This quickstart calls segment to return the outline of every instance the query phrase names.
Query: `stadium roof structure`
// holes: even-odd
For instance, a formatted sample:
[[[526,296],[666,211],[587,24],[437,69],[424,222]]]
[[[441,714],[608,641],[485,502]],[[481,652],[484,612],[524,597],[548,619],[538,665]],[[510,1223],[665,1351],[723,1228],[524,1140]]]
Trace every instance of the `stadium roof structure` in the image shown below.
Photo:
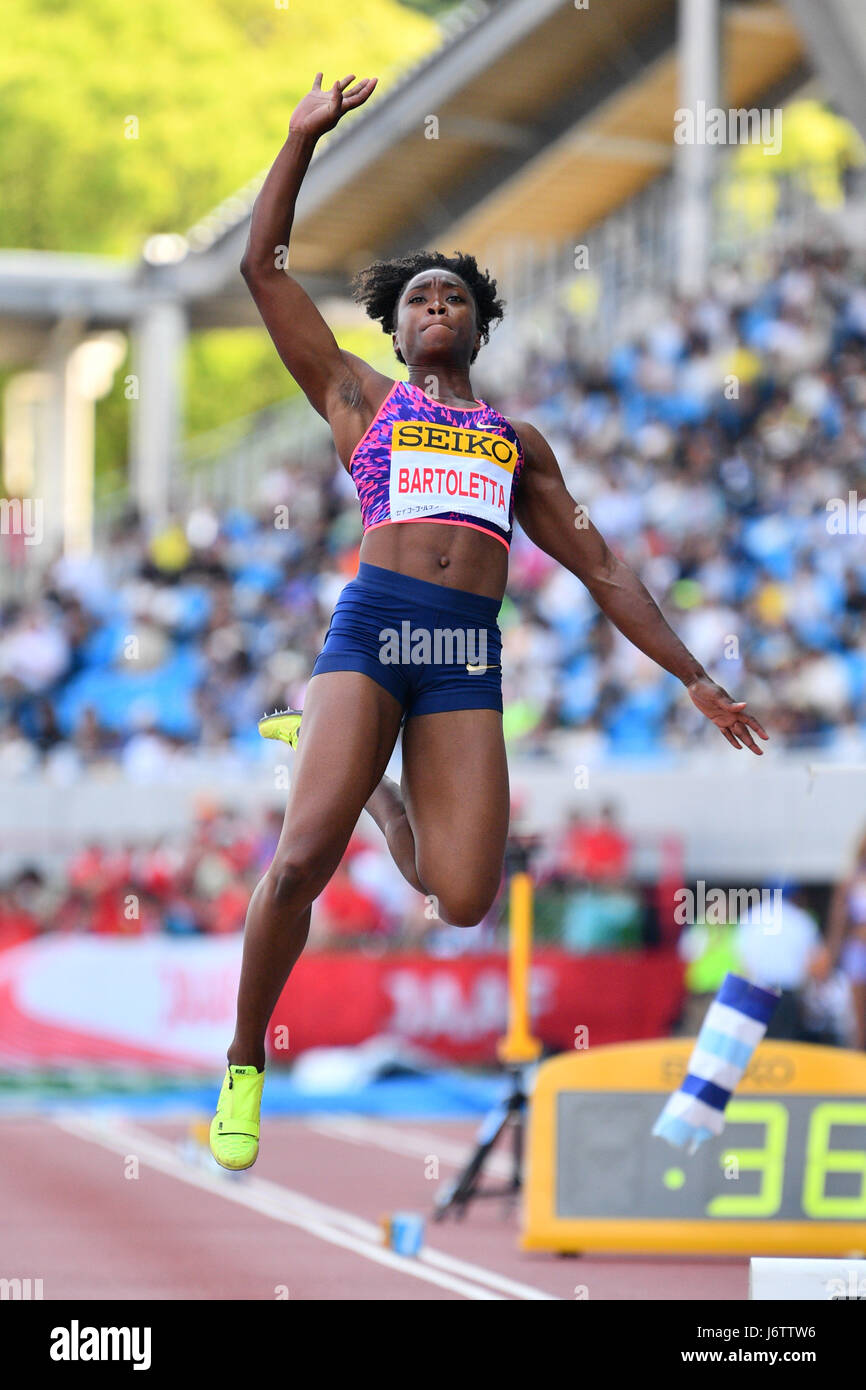
[[[344,292],[348,276],[372,259],[428,245],[467,248],[496,265],[496,247],[512,242],[563,240],[601,220],[672,165],[673,114],[677,104],[677,0],[589,0],[585,10],[570,0],[474,0],[453,16],[444,43],[323,141],[308,171],[298,202],[292,237],[291,267],[312,294]],[[124,327],[155,296],[183,301],[191,329],[258,324],[258,315],[238,272],[253,202],[263,174],[207,215],[185,238],[154,238],[181,247],[180,257],[121,266],[104,258],[0,251],[0,363],[28,360],[53,322],[72,314],[90,326]],[[763,2],[723,4],[723,87],[726,102],[742,106],[777,98],[808,75],[797,25],[780,4]]]
[[[312,293],[343,292],[350,274],[373,259],[428,246],[469,249],[496,267],[497,249],[511,242],[563,240],[597,223],[671,166],[676,151],[671,137],[678,95],[677,0],[609,0],[578,9],[574,0],[503,0],[469,5],[445,43],[324,141],[311,164],[299,197],[292,235],[290,267]],[[777,101],[805,80],[809,73],[798,28],[778,3],[723,4],[723,88],[726,102],[738,107]],[[258,322],[237,270],[249,229],[250,212],[260,178],[212,215],[218,231],[212,235],[208,219],[188,235],[193,245],[209,240],[168,272],[189,304],[193,327]]]

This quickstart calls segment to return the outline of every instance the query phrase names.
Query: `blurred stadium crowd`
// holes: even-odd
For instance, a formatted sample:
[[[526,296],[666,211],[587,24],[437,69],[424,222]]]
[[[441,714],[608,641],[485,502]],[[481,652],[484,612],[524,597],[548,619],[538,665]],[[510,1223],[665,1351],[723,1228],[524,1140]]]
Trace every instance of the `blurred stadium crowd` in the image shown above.
[[[202,799],[189,834],[183,838],[167,836],[120,847],[91,842],[50,874],[34,866],[23,867],[0,891],[0,950],[49,932],[89,931],[106,936],[136,936],[162,930],[172,935],[220,935],[241,930],[252,890],[273,859],[282,823],[282,811],[268,811],[253,817]],[[360,823],[334,876],[315,901],[310,944],[331,947],[423,944],[430,951],[488,947],[505,904],[501,896],[483,923],[471,930],[446,927],[399,874],[370,819]],[[568,896],[559,906],[554,937],[574,949],[621,948],[641,945],[643,912],[639,896],[627,883],[632,848],[608,806],[597,819],[574,816],[559,839],[549,845],[539,880],[561,891],[579,882],[592,887],[589,896]]]
[[[866,489],[866,266],[854,252],[826,248],[715,268],[711,291],[697,303],[668,300],[648,331],[617,348],[606,362],[588,365],[576,317],[560,306],[553,334],[531,334],[517,377],[482,388],[509,416],[531,419],[551,441],[571,492],[615,550],[637,570],[683,640],[725,687],[750,702],[784,747],[833,746],[860,739],[866,725],[866,524],[856,500]],[[195,758],[274,756],[255,732],[262,711],[303,702],[305,687],[340,589],[356,572],[361,531],[353,483],[332,458],[304,471],[290,463],[262,477],[248,510],[217,514],[202,506],[149,535],[135,516],[119,521],[93,558],[57,558],[35,599],[4,604],[0,621],[0,774],[8,783],[41,767],[61,784],[92,768],[138,782],[173,780]],[[586,760],[656,755],[718,737],[683,697],[678,682],[637,651],[602,617],[580,582],[535,548],[517,528],[503,610],[505,727],[510,744],[544,757],[562,730],[577,738]],[[63,880],[24,869],[0,893],[0,940],[5,946],[45,931],[220,933],[240,930],[251,890],[274,852],[281,816],[271,812],[253,826],[225,809],[205,807],[185,843],[81,850]],[[659,939],[651,903],[630,878],[630,848],[607,810],[595,825],[573,820],[539,869],[539,936],[576,950],[626,949]],[[422,944],[430,951],[472,950],[489,943],[503,904],[456,944],[399,876],[375,834],[366,836],[363,821],[339,870],[314,907],[312,944]],[[783,941],[792,976],[810,989],[818,930],[792,905]],[[698,1000],[706,994],[703,943],[688,986]],[[1,538],[13,563],[15,537]]]
[[[564,308],[549,344],[527,350],[519,387],[493,397],[506,414],[534,421],[553,445],[570,490],[614,549],[637,570],[683,640],[724,686],[772,721],[774,737],[789,746],[837,744],[866,725],[866,553],[848,493],[866,490],[866,278],[862,261],[843,250],[786,254],[759,274],[733,264],[716,269],[711,292],[695,304],[671,300],[648,332],[616,349],[605,364],[589,367],[576,349],[577,323]],[[149,536],[134,517],[120,521],[92,559],[58,558],[37,598],[4,604],[0,621],[0,776],[13,779],[43,762],[63,780],[96,763],[118,761],[131,779],[160,779],[197,750],[252,755],[257,749],[256,720],[265,709],[303,703],[304,688],[341,586],[356,572],[360,525],[353,483],[341,468],[325,461],[320,469],[286,467],[263,477],[248,511],[217,515],[202,507]],[[580,582],[531,545],[517,528],[503,609],[505,725],[509,741],[542,754],[556,729],[580,730],[589,757],[650,755],[717,736],[683,698],[678,682],[637,651],[602,617]],[[17,538],[5,536],[8,562]]]

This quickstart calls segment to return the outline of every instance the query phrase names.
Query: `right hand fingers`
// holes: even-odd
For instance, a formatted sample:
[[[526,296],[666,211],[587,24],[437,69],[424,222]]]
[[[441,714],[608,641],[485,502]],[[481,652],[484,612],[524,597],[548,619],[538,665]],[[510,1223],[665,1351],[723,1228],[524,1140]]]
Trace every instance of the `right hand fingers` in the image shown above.
[[[735,735],[743,744],[757,755],[762,756],[763,752],[756,744],[749,731],[744,721],[738,721],[733,727],[733,731]]]
[[[362,79],[342,95],[343,110],[351,109],[363,103],[371,94],[377,84],[378,78]]]

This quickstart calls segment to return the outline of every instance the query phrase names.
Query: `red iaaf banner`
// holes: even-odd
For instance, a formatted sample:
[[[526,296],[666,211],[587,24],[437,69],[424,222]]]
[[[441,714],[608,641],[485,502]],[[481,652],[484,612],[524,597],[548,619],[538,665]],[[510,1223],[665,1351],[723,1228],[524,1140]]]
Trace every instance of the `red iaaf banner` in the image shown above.
[[[350,1045],[384,1033],[453,1061],[489,1062],[506,1027],[508,999],[507,958],[499,953],[441,960],[414,954],[370,958],[359,954],[313,953],[301,958],[275,1009],[269,1036],[278,1058],[281,1043],[293,1055],[315,1046]],[[534,952],[530,974],[530,1008],[533,1032],[548,1046],[559,1050],[667,1036],[679,1013],[683,998],[683,965],[674,950],[579,956],[552,949]]]
[[[242,945],[241,936],[178,940],[159,935],[127,939],[57,934],[0,950],[0,1064],[26,1060],[47,1063],[126,1063],[165,1069],[213,1068],[232,1036]],[[310,952],[300,960],[274,1012],[269,1038],[274,1059],[286,1061],[311,1047],[350,1046],[385,1033],[450,1061],[492,1062],[507,1023],[507,959],[502,953],[440,959],[417,954],[370,956],[357,952]],[[553,949],[535,952],[529,977],[533,1032],[548,1046],[560,1050],[668,1035],[683,998],[683,965],[671,949],[584,957]]]

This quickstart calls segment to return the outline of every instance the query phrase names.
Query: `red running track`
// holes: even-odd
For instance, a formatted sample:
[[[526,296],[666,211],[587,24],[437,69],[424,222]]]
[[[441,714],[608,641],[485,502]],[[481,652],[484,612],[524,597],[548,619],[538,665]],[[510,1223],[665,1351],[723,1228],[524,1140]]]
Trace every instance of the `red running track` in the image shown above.
[[[592,1256],[569,1258],[517,1249],[518,1218],[493,1199],[475,1202],[462,1222],[428,1223],[423,1259],[406,1259],[384,1248],[377,1228],[385,1212],[407,1209],[429,1215],[437,1183],[456,1174],[471,1149],[476,1126],[467,1123],[383,1122],[346,1116],[319,1120],[266,1118],[260,1157],[254,1168],[237,1177],[218,1170],[180,1121],[146,1122],[68,1112],[68,1116],[3,1120],[0,1177],[5,1198],[2,1220],[3,1278],[42,1278],[44,1299],[213,1300],[470,1300],[475,1299],[742,1300],[747,1297],[747,1260]],[[496,1154],[491,1182],[507,1160]]]

